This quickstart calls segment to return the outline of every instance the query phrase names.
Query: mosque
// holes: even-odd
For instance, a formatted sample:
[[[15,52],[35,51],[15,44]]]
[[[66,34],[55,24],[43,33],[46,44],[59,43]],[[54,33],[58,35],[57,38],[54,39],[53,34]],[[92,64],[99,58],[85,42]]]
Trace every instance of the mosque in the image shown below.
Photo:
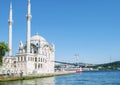
[[[12,2],[10,5],[10,10],[8,23],[9,25],[9,38],[8,45],[10,50],[8,54],[8,56],[4,56],[3,59],[3,64],[2,68],[4,72],[8,72],[19,73],[21,71],[22,71],[24,75],[34,74],[49,73],[54,73],[54,66],[55,52],[55,48],[54,44],[50,44],[41,36],[37,34],[31,37],[31,17],[32,19],[31,14],[31,4],[30,0],[28,0],[27,13],[27,17],[26,15],[27,21],[27,31],[26,35],[27,39],[26,42],[28,43],[24,44],[23,45],[22,41],[20,41],[19,46],[19,51],[13,58],[12,51],[12,27],[13,23],[12,14]]]

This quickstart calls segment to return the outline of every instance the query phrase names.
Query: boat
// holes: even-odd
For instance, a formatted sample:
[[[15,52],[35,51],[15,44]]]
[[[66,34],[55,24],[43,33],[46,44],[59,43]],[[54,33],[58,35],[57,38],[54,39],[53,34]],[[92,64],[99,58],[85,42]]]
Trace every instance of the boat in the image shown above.
[[[76,73],[81,73],[82,72],[82,68],[78,68],[76,71]]]

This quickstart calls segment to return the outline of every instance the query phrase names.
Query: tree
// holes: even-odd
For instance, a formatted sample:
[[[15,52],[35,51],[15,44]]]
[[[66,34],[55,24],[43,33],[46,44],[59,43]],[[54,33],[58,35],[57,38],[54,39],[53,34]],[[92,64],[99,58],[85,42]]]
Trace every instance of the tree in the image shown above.
[[[0,42],[0,64],[2,61],[3,56],[5,56],[5,53],[9,51],[8,44],[4,42]]]

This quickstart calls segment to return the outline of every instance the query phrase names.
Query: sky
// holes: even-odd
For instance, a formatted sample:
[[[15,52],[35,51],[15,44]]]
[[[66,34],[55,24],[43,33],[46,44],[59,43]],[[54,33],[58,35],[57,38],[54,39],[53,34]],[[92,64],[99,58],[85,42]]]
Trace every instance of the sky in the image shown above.
[[[120,0],[31,0],[32,11],[31,30],[31,36],[36,35],[34,34],[38,33],[47,40],[50,44],[53,43],[55,44],[55,56],[57,61],[74,62],[79,62],[96,64],[105,63],[116,61],[120,61]],[[15,56],[16,53],[18,53],[18,48],[19,42],[21,39],[25,45],[26,41],[26,24],[27,4],[27,0],[12,0],[13,10],[13,55]],[[8,22],[10,3],[11,0],[0,0],[0,41],[8,42]],[[76,58],[75,54],[79,56]]]

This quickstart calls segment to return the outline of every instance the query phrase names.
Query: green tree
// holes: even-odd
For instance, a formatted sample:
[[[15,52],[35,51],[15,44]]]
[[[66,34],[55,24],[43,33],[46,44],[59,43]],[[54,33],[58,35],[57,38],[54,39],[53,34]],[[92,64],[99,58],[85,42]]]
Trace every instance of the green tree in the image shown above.
[[[5,57],[5,53],[9,51],[8,44],[4,42],[0,42],[0,63],[2,63],[2,59],[4,55]]]

